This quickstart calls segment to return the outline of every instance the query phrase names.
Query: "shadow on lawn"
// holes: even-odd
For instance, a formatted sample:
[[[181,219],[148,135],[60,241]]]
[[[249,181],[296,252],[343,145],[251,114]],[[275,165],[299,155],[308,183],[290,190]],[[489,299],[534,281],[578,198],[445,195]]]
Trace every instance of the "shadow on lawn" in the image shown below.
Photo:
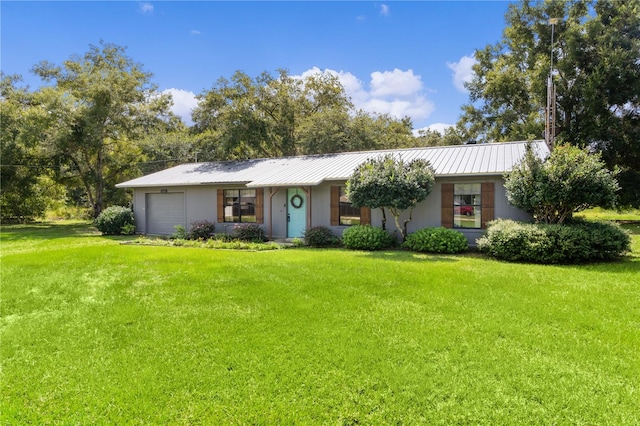
[[[390,250],[392,251],[366,252],[364,256],[375,259],[383,260],[398,261],[418,262],[422,263],[427,262],[458,262],[460,259],[460,255],[444,255],[420,253],[402,250]]]
[[[93,237],[101,235],[93,226],[90,222],[57,223],[51,222],[36,222],[36,223],[13,225],[2,225],[0,229],[0,239],[5,242],[12,242],[28,240],[39,240],[74,237]]]
[[[606,261],[586,264],[568,265],[553,265],[555,266],[575,270],[587,270],[607,274],[618,274],[635,275],[640,276],[640,256],[636,255],[630,255],[623,259],[614,261]]]

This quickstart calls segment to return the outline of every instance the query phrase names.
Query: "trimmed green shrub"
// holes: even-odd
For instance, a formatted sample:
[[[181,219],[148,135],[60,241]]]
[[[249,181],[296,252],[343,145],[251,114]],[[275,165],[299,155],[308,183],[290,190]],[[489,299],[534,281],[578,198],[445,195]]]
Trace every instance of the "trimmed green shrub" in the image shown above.
[[[557,224],[533,224],[517,222],[510,220],[497,220],[489,223],[487,233],[477,241],[479,251],[500,259],[511,261],[519,261],[548,264],[566,263],[581,263],[595,261],[617,259],[630,250],[630,238],[628,233],[616,224],[604,222],[589,222],[581,220],[574,220],[570,223],[561,225]]]
[[[123,206],[114,206],[104,209],[94,221],[94,226],[104,235],[120,235],[133,234],[135,231],[135,222],[134,215],[131,209]]]
[[[236,225],[233,230],[233,238],[235,239],[244,241],[263,242],[267,240],[264,230],[257,224],[253,223],[245,223]]]
[[[180,239],[182,240],[187,239],[188,235],[187,231],[183,225],[175,225],[174,227],[175,231],[173,235],[172,234],[172,238],[176,239]]]
[[[454,230],[441,227],[435,228],[427,228],[421,229],[413,233],[409,234],[406,240],[403,244],[403,247],[413,251],[436,253],[458,253],[468,249],[468,243],[466,237],[460,232]]]
[[[345,230],[342,235],[343,244],[346,248],[356,250],[368,250],[370,251],[379,250],[391,247],[393,240],[392,236],[380,228],[373,227],[368,225],[355,225]]]
[[[599,154],[593,154],[583,149],[574,146],[558,144],[545,161],[534,154],[531,143],[529,143],[523,160],[506,176],[505,185],[506,193],[509,203],[531,214],[536,222],[562,224],[570,220],[575,213],[594,206],[610,207],[614,205],[619,187],[614,174],[607,169]]]
[[[609,260],[618,258],[631,251],[631,240],[630,233],[622,228],[618,224],[611,222],[591,222],[586,220],[574,218],[571,223],[572,228],[580,229],[588,234],[591,251],[590,259],[599,260]]]
[[[335,246],[339,245],[340,239],[336,236],[333,233],[330,229],[325,226],[316,226],[306,230],[303,237],[305,245],[312,247],[328,247]]]
[[[190,226],[188,234],[188,238],[194,240],[201,239],[206,240],[212,238],[215,232],[215,223],[210,222],[206,220],[193,222]]]

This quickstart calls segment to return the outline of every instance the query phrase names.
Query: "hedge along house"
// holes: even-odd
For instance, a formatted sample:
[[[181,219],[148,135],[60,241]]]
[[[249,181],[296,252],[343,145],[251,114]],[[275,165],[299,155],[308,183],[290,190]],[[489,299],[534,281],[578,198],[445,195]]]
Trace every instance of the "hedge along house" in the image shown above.
[[[345,194],[345,183],[358,165],[367,160],[390,153],[408,162],[416,158],[427,159],[435,170],[435,186],[428,198],[415,207],[408,231],[412,232],[421,228],[443,226],[461,231],[473,245],[488,223],[495,218],[530,219],[526,213],[510,205],[506,198],[503,175],[524,158],[527,141],[515,142],[418,148],[316,155],[279,158],[185,164],[118,184],[118,188],[132,188],[137,233],[156,235],[172,235],[177,224],[187,228],[195,221],[207,220],[216,223],[216,232],[230,232],[237,223],[257,223],[271,239],[301,238],[307,228],[324,225],[340,236],[347,227],[357,224],[382,225],[381,209],[353,208]],[[533,141],[534,153],[543,158],[550,152],[544,141]],[[387,219],[387,231],[394,232],[396,223]]]

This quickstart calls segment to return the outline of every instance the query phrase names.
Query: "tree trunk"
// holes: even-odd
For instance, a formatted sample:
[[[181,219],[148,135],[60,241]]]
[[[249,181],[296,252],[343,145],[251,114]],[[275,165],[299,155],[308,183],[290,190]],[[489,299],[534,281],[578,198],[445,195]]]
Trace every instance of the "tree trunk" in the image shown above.
[[[99,149],[97,154],[96,171],[96,187],[95,202],[93,206],[93,212],[94,218],[97,218],[102,211],[103,207],[104,197],[104,190],[103,167],[103,150]]]
[[[406,238],[408,234],[407,227],[408,223],[411,222],[412,218],[412,214],[413,208],[412,206],[409,211],[409,215],[408,219],[405,220],[403,224],[403,242],[406,241]]]
[[[406,237],[404,229],[404,227],[400,225],[399,217],[401,213],[394,209],[391,209],[392,215],[394,216],[394,220],[396,225],[396,227],[400,233],[402,238],[403,243],[404,242]]]

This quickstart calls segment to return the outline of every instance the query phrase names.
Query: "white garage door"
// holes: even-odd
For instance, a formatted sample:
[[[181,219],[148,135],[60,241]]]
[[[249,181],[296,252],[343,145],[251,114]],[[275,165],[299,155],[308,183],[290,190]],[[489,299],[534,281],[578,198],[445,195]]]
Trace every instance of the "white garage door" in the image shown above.
[[[185,219],[185,210],[184,193],[180,192],[174,193],[146,194],[146,208],[147,234],[164,235],[171,235],[175,233],[175,226],[178,225],[186,226]]]

